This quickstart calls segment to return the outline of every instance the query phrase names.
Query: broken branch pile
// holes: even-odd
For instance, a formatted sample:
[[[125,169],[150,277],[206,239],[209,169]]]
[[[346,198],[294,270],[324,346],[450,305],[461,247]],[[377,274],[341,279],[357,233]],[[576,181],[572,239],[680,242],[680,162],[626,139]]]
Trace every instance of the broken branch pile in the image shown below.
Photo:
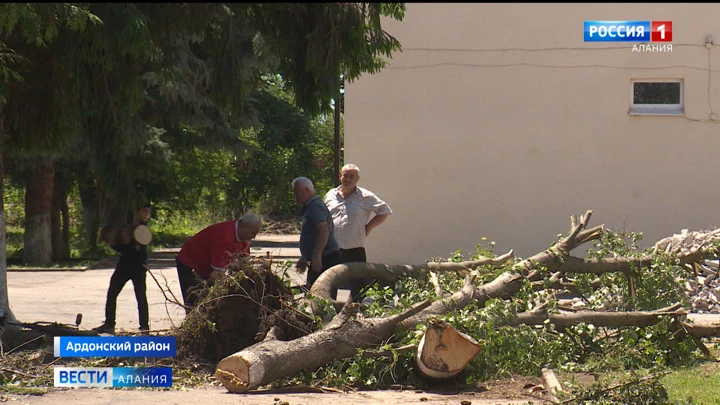
[[[378,346],[396,331],[408,330],[473,303],[481,308],[491,299],[513,299],[527,282],[543,281],[544,289],[562,288],[568,274],[588,274],[600,277],[607,274],[618,273],[630,278],[637,277],[640,268],[650,271],[654,258],[652,252],[641,256],[586,259],[571,256],[570,251],[583,244],[601,238],[605,232],[602,225],[591,228],[587,227],[592,211],[578,218],[572,216],[570,232],[548,249],[520,262],[505,264],[513,258],[511,252],[501,257],[463,263],[426,263],[422,265],[393,266],[369,263],[352,263],[335,266],[320,275],[310,292],[312,297],[329,300],[333,288],[355,278],[392,281],[402,277],[429,277],[432,272],[458,271],[466,274],[464,286],[451,295],[438,297],[434,302],[414,305],[401,314],[388,317],[365,318],[358,314],[356,304],[346,303],[336,318],[321,330],[292,341],[280,341],[273,332],[263,340],[225,358],[217,364],[216,376],[230,392],[245,392],[305,369],[312,369],[334,360],[353,356],[359,348]],[[666,308],[649,311],[626,312],[576,311],[548,311],[546,305],[536,306],[534,310],[519,314],[516,320],[505,325],[537,325],[550,323],[559,329],[569,328],[580,323],[596,324],[601,327],[616,328],[629,326],[642,327],[657,324],[664,316],[676,319],[674,328],[695,337],[718,336],[718,328],[695,327],[683,322],[688,311],[676,304]],[[677,258],[681,266],[692,265],[714,255],[718,233],[712,232],[703,236],[695,235],[691,238],[687,235],[680,241],[674,239],[659,243],[658,249]],[[504,266],[505,271],[493,280],[481,285],[474,285],[471,270],[480,266]],[[432,354],[424,353],[419,357],[432,358]],[[434,291],[443,292],[436,284]],[[313,310],[319,306],[309,305]]]

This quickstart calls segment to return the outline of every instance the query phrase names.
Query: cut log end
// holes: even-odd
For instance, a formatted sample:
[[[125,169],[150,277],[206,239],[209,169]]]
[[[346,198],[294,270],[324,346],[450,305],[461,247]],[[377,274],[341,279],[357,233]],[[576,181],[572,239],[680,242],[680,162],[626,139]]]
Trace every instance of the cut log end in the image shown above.
[[[249,365],[245,360],[235,355],[224,358],[218,364],[215,373],[215,378],[220,381],[227,390],[234,393],[244,393],[248,392],[250,388]]]
[[[436,379],[443,379],[452,377],[464,369],[467,365],[482,349],[482,345],[469,336],[458,331],[446,322],[440,321],[429,325],[418,346],[417,363],[419,371],[425,376]]]

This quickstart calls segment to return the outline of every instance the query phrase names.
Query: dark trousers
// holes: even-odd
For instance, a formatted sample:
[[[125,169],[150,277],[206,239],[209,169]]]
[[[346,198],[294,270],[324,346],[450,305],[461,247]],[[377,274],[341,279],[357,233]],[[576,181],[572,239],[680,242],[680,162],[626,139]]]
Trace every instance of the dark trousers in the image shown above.
[[[360,262],[367,262],[365,247],[358,247],[360,248],[344,249],[340,249],[341,259],[341,263]],[[361,290],[370,284],[371,280],[359,279],[352,279],[350,282],[350,293],[354,302],[359,302],[364,298],[361,294]]]
[[[309,291],[311,287],[314,283],[324,271],[336,265],[341,263],[341,258],[339,250],[329,254],[322,257],[322,268],[320,272],[316,272],[311,269],[311,264],[308,262],[307,276],[305,290]],[[337,288],[334,288],[331,292],[331,296],[333,299],[337,299]]]
[[[146,273],[144,269],[139,269],[134,266],[132,268],[128,268],[118,265],[110,279],[110,283],[107,295],[105,310],[105,325],[114,327],[116,322],[116,314],[117,298],[120,293],[127,282],[131,280],[133,284],[138,310],[140,328],[149,329],[149,312],[148,303],[146,295]]]
[[[198,298],[196,294],[189,293],[191,289],[199,284],[194,274],[193,268],[188,266],[183,263],[176,257],[176,265],[183,301],[186,306],[193,307],[197,305]],[[190,312],[187,308],[185,312]]]

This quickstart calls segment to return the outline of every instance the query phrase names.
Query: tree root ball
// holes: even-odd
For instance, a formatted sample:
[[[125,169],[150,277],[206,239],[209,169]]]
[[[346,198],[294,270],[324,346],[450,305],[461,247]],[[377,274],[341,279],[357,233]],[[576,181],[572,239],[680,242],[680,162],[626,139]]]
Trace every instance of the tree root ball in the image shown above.
[[[176,332],[177,344],[177,355],[178,359],[197,358],[207,361],[216,362],[263,339],[271,328],[275,327],[275,338],[282,340],[291,340],[312,333],[316,325],[312,317],[292,308],[293,295],[288,282],[273,273],[271,261],[259,258],[247,258],[235,255],[226,269],[226,275],[213,283],[202,282],[193,293],[198,295],[198,305],[189,312]]]

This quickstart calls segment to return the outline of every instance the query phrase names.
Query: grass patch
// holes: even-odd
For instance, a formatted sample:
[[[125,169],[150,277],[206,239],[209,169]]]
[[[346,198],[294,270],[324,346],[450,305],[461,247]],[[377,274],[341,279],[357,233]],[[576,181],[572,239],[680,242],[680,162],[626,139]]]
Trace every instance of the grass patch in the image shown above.
[[[186,240],[193,236],[196,231],[188,230],[152,230],[153,238],[152,242],[150,246],[156,248],[162,248],[181,247]]]
[[[24,242],[24,229],[20,227],[8,225],[6,229],[6,250],[7,258],[22,257],[22,249]]]
[[[660,381],[666,388],[671,403],[712,404],[720,404],[720,362],[709,362],[695,367],[679,370],[665,376]]]
[[[8,258],[7,261],[8,268],[15,268],[36,267],[47,268],[51,269],[58,268],[75,268],[79,269],[88,267],[94,260],[89,258],[85,258],[71,259],[65,261],[53,262],[52,264],[40,266],[33,265],[29,267],[22,259],[12,258]]]
[[[87,245],[80,235],[72,234],[71,239],[71,258],[65,261],[52,263],[46,266],[32,266],[47,268],[81,268],[90,266],[95,262],[110,257],[116,256],[118,253],[104,243],[99,243],[93,252],[81,247]],[[156,225],[150,223],[153,239],[149,247],[149,252],[154,249],[167,248],[179,248],[188,239],[204,227],[193,223],[194,227],[177,225],[176,223],[165,221],[157,221],[160,223]],[[28,267],[24,262],[23,258],[24,228],[16,226],[8,227],[6,250],[9,268]]]

